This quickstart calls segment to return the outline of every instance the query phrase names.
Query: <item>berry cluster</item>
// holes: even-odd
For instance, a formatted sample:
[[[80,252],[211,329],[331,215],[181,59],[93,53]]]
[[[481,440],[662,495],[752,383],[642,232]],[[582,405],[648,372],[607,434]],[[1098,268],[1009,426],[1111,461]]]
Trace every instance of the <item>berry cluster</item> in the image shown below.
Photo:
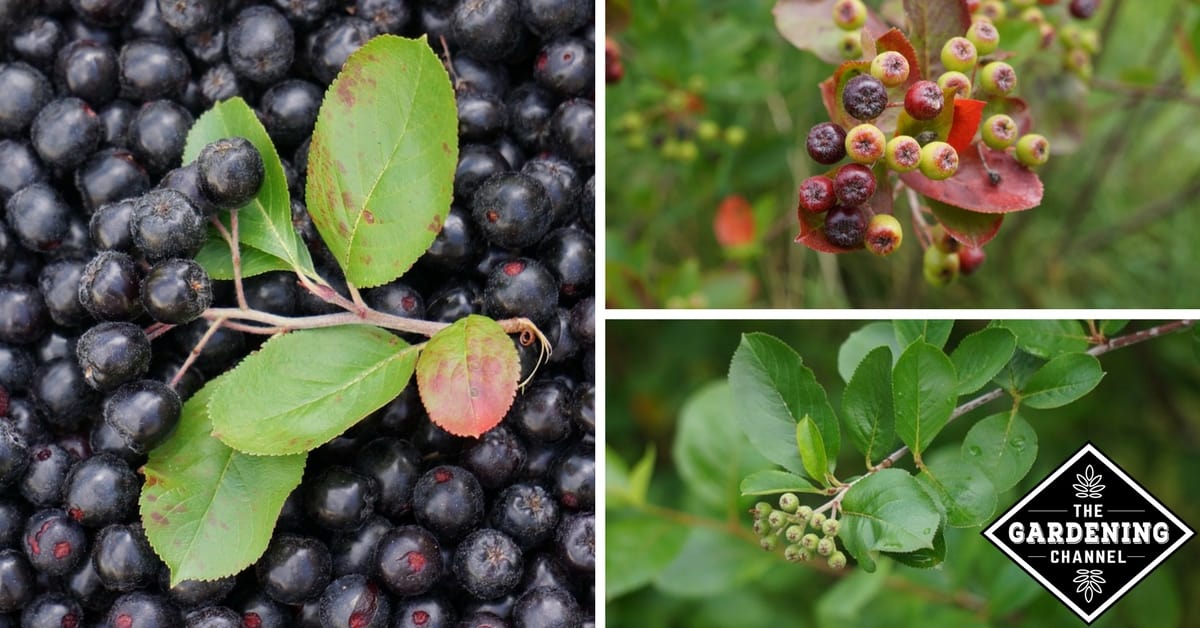
[[[699,75],[690,78],[685,88],[670,88],[663,104],[642,111],[636,110],[627,111],[618,118],[615,127],[622,135],[624,145],[632,150],[655,149],[664,159],[682,163],[692,163],[703,157],[708,158],[717,154],[724,148],[737,148],[747,140],[747,130],[740,125],[732,124],[723,126],[717,119],[703,115],[708,109],[706,102],[707,81]]]
[[[1026,23],[1036,28],[1039,35],[1041,49],[1056,49],[1060,55],[1063,70],[1071,73],[1086,81],[1091,78],[1093,70],[1092,59],[1100,51],[1100,36],[1095,29],[1083,25],[1093,18],[1101,8],[1101,0],[1047,0],[1043,1],[1033,0],[986,0],[973,2],[976,15],[985,17],[1001,27],[1007,21],[1017,21]]]
[[[847,565],[847,558],[843,552],[837,549],[836,540],[841,526],[839,520],[825,514],[825,507],[816,510],[806,505],[801,505],[798,496],[792,493],[784,493],[779,500],[777,509],[767,502],[758,502],[751,511],[754,521],[753,528],[764,550],[773,551],[786,541],[783,554],[788,562],[807,562],[817,555],[825,557],[830,568],[841,569]],[[834,514],[836,508],[829,511]]]
[[[592,626],[595,557],[594,276],[594,27],[591,1],[582,0],[0,0],[0,282],[0,626],[221,627]],[[349,299],[335,260],[313,227],[304,199],[308,146],[324,92],[350,54],[381,33],[424,36],[444,58],[457,94],[460,149],[452,207],[429,251],[399,280],[362,293],[368,306],[390,314],[449,322],[471,314],[531,318],[549,338],[554,354],[536,370],[538,347],[518,345],[527,385],[502,423],[478,439],[456,438],[430,422],[413,386],[345,434],[310,453],[302,485],[288,498],[267,551],[254,566],[233,577],[169,585],[168,570],[149,545],[138,514],[146,454],[173,433],[184,400],[258,346],[259,338],[228,326],[214,328],[203,314],[212,307],[238,307],[233,282],[214,280],[192,257],[205,244],[211,219],[254,198],[264,181],[263,154],[240,136],[213,142],[192,163],[182,164],[183,145],[195,119],[214,103],[237,96],[251,104],[282,157],[295,225],[321,274]],[[244,279],[248,308],[285,317],[330,313],[330,304],[301,287],[292,273],[269,272]]]

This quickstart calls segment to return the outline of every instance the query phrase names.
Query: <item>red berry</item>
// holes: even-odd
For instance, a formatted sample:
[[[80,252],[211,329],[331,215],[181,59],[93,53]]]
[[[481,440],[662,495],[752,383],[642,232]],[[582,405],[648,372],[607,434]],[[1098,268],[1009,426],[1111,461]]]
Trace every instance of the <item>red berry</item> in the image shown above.
[[[906,93],[904,103],[905,111],[916,120],[929,120],[937,117],[941,112],[944,106],[944,94],[935,82],[927,80],[921,80],[913,84]]]
[[[1078,19],[1087,19],[1093,16],[1099,7],[1100,0],[1071,0],[1069,6],[1069,10],[1072,16]]]
[[[802,182],[799,189],[799,199],[798,212],[805,211],[812,213],[818,213],[826,211],[833,207],[835,199],[835,182],[827,176],[818,175],[809,178]]]
[[[843,159],[846,155],[845,144],[846,132],[839,126],[831,122],[825,122],[816,125],[810,129],[806,142],[806,147],[810,156],[819,163],[826,165],[831,165]]]
[[[851,206],[857,206],[867,202],[876,191],[876,181],[873,173],[869,167],[859,164],[849,164],[840,168],[834,178],[834,191],[839,202],[844,205]]]
[[[983,264],[986,259],[986,254],[982,248],[964,246],[957,251],[959,261],[960,271],[963,275],[969,275],[973,273]]]

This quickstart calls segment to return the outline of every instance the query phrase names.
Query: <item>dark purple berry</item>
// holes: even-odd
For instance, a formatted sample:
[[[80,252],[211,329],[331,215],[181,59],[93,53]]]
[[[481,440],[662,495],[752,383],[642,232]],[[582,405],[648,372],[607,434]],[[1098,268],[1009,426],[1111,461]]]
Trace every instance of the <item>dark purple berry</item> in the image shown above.
[[[831,165],[843,159],[846,155],[845,141],[847,133],[841,127],[831,122],[824,122],[816,125],[810,129],[806,141],[807,151],[811,158],[824,165]]]

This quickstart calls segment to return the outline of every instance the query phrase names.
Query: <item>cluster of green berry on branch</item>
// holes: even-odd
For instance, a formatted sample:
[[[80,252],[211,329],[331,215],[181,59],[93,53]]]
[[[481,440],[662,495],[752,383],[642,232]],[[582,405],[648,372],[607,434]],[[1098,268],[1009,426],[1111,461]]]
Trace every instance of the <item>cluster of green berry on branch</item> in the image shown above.
[[[761,547],[767,551],[775,551],[782,545],[784,558],[790,562],[807,562],[818,556],[826,558],[828,566],[833,569],[843,569],[847,563],[846,555],[837,548],[836,539],[840,530],[840,522],[836,519],[837,509],[837,500],[832,500],[814,510],[811,506],[801,505],[795,493],[785,493],[780,496],[777,509],[769,503],[761,501],[750,511],[754,519],[753,530],[759,538]]]
[[[912,12],[894,29],[860,0],[835,0],[827,5],[833,25],[842,33],[838,49],[847,58],[819,88],[830,119],[813,125],[806,138],[806,150],[814,162],[829,169],[799,183],[797,213],[801,229],[796,241],[821,252],[846,253],[864,249],[881,257],[900,250],[905,230],[895,213],[896,199],[905,195],[917,240],[925,251],[925,275],[932,285],[942,285],[979,267],[985,257],[981,248],[996,235],[1005,214],[1039,206],[1043,189],[1035,171],[1050,158],[1050,142],[1035,131],[1027,103],[1017,96],[1020,76],[1010,61],[1016,54],[1004,49],[995,19],[1009,15],[1004,2],[938,1],[935,20],[927,10],[934,0],[904,2],[904,10]]]
[[[682,86],[656,86],[655,100],[661,104],[641,110],[630,110],[617,119],[617,129],[626,148],[637,151],[654,150],[665,160],[683,163],[695,162],[702,157],[716,157],[726,149],[740,147],[747,138],[747,130],[737,125],[724,125],[709,116],[705,96],[707,82],[702,76],[693,76]]]
[[[972,0],[967,3],[976,15],[984,16],[1000,27],[1004,27],[1015,22],[1023,22],[1037,31],[1041,49],[1057,51],[1061,56],[1063,70],[1071,73],[1086,81],[1091,78],[1093,69],[1093,57],[1100,51],[1100,37],[1097,31],[1087,25],[1100,8],[1101,0],[1070,0],[1066,2],[1055,0]]]

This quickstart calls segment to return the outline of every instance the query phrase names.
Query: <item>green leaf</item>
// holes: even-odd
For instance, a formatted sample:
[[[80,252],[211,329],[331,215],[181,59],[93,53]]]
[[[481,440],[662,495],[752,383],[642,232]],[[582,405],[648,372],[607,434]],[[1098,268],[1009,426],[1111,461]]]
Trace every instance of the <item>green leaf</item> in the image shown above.
[[[1106,338],[1110,338],[1124,329],[1130,321],[1126,320],[1106,320],[1100,322],[1099,330]]]
[[[264,180],[258,195],[238,211],[239,242],[286,262],[286,268],[297,268],[309,276],[315,276],[309,251],[294,231],[288,189],[281,161],[267,133],[253,110],[239,96],[216,104],[198,119],[189,132],[183,155],[183,164],[195,161],[204,146],[216,140],[231,137],[245,137],[260,151],[264,166]],[[228,215],[221,218],[228,227]],[[229,251],[222,240],[219,247]],[[210,259],[207,253],[202,259]]]
[[[969,335],[960,342],[950,356],[958,378],[957,392],[961,395],[969,394],[979,390],[995,377],[1011,359],[1016,348],[1016,338],[1009,330],[1002,328],[987,328]]]
[[[432,422],[451,433],[460,436],[477,437],[499,424],[513,403],[520,377],[520,359],[513,342],[495,321],[481,315],[469,315],[438,332],[429,340],[416,365],[416,377],[422,402]]]
[[[639,506],[645,504],[654,466],[655,452],[653,444],[649,444],[643,457],[635,465],[631,472],[627,464],[611,446],[605,445],[605,491],[608,507]]]
[[[838,356],[838,371],[843,381],[849,382],[859,364],[871,351],[881,346],[886,346],[892,349],[893,363],[900,353],[900,347],[897,342],[892,323],[886,322],[873,322],[850,334],[846,341],[840,346]]]
[[[858,548],[870,552],[907,552],[933,547],[933,538],[940,522],[940,516],[935,505],[913,476],[901,469],[889,468],[872,474],[850,488],[842,502],[842,527],[839,537],[848,544],[853,537]]]
[[[146,478],[140,498],[141,517],[149,543],[170,569],[171,587],[184,580],[210,580],[236,574],[255,562],[265,550],[284,502],[291,491],[300,484],[307,455],[256,457],[235,451],[211,436],[211,426],[206,409],[214,390],[224,382],[226,376],[214,380],[194,395],[184,406],[178,427],[167,441],[152,451],[142,470]]]
[[[996,321],[993,325],[1007,328],[1017,336],[1017,346],[1032,355],[1048,360],[1060,354],[1085,351],[1088,346],[1088,337],[1081,323],[1074,320],[1010,320],[1006,321]]]
[[[811,370],[804,366],[799,355],[782,341],[767,334],[744,334],[731,362],[729,378],[738,412],[736,416],[743,431],[755,448],[769,460],[795,473],[803,473],[803,466],[795,446],[795,425],[801,417],[809,415],[820,430],[827,456],[835,459],[840,448],[840,436],[838,422],[824,390],[817,382]]]
[[[961,453],[963,459],[976,465],[1000,492],[1008,490],[1017,484],[1030,470],[1037,457],[1038,443],[1036,432],[1026,420],[1014,412],[1004,412],[987,417],[979,421],[969,430],[962,444]]]
[[[993,381],[998,386],[1014,396],[1019,393],[1029,378],[1047,361],[1018,349],[1009,362],[1000,372]]]
[[[902,355],[893,370],[893,399],[895,414],[895,430],[900,439],[912,450],[915,460],[920,461],[921,455],[948,421],[955,407],[957,396],[957,379],[953,363],[940,349],[922,341],[914,342]]]
[[[740,538],[721,531],[703,527],[694,527],[689,532],[683,547],[672,562],[655,577],[656,588],[675,597],[694,598],[717,595],[745,583],[757,580],[776,564],[777,558]]]
[[[214,228],[210,228],[209,238],[194,259],[206,270],[211,279],[220,280],[230,280],[234,279],[231,253],[230,249]],[[286,261],[247,245],[239,246],[241,257],[241,273],[243,278],[253,277],[267,272],[292,270]]]
[[[851,573],[834,584],[820,596],[816,603],[815,612],[821,626],[855,625],[852,621],[859,619],[862,613],[869,610],[869,605],[883,589],[887,580],[882,573],[877,576],[861,570]],[[885,564],[884,572],[890,571],[890,565]]]
[[[988,478],[978,466],[962,459],[957,449],[946,448],[930,456],[918,477],[918,481],[924,483],[939,500],[945,509],[947,525],[955,527],[973,527],[985,523],[994,512],[997,504],[997,491]]]
[[[921,339],[940,350],[946,344],[954,324],[954,320],[896,320],[893,324],[894,332],[899,347],[906,348],[916,341]]]
[[[671,563],[681,550],[686,539],[688,528],[679,524],[631,511],[618,510],[609,512],[607,517],[605,539],[605,561],[606,565],[605,594],[607,600],[611,600],[649,584],[664,569]]]
[[[309,156],[306,197],[312,220],[352,285],[368,287],[384,284],[404,274],[432,243],[449,211],[457,159],[457,113],[454,94],[445,68],[426,42],[382,34],[352,54],[326,93],[314,130]]]
[[[227,445],[242,452],[259,455],[282,455],[308,451],[336,437],[367,415],[395,398],[407,384],[412,374],[421,347],[410,346],[397,336],[376,327],[355,325],[297,331],[273,337],[226,375],[213,393],[209,408],[214,435]]]
[[[883,552],[884,555],[899,563],[913,568],[926,569],[937,567],[945,561],[946,551],[946,542],[944,536],[943,529],[939,527],[933,539],[933,548],[921,549],[910,552],[895,553],[891,552]]]
[[[1084,353],[1071,353],[1058,356],[1046,363],[1030,377],[1021,394],[1021,402],[1030,407],[1041,409],[1057,408],[1077,400],[1094,389],[1105,375],[1096,356]]]
[[[892,364],[891,349],[887,347],[877,347],[862,360],[846,387],[842,400],[842,414],[849,438],[854,445],[866,458],[868,466],[888,455],[895,438],[892,386]]]
[[[822,490],[811,483],[806,479],[798,475],[778,470],[769,470],[756,472],[748,476],[741,482],[740,491],[742,496],[757,495],[766,495],[790,492],[801,493],[824,494]]]
[[[805,470],[810,477],[822,485],[828,485],[827,474],[832,471],[819,430],[810,417],[806,416],[796,424],[796,442]]]
[[[728,381],[717,381],[707,385],[688,397],[681,411],[672,452],[672,459],[691,494],[714,512],[734,512],[737,508],[738,485],[744,474],[770,465],[751,446],[734,421],[729,419],[736,414]]]
[[[634,466],[629,475],[630,496],[634,504],[641,505],[646,503],[648,493],[653,474],[656,457],[656,451],[653,444],[648,444],[644,455]]]

